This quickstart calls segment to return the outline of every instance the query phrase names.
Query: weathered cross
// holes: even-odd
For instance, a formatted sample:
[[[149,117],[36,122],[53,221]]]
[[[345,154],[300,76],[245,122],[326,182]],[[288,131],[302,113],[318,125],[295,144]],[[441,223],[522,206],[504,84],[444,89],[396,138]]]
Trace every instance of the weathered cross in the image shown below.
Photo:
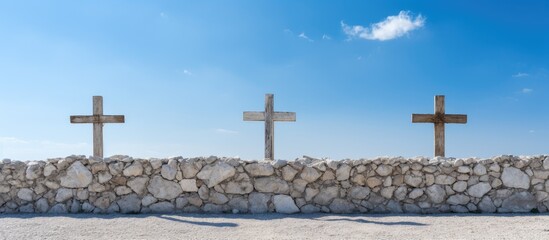
[[[435,143],[435,156],[445,156],[445,123],[459,123],[463,124],[467,123],[467,115],[461,114],[445,114],[445,110],[444,95],[436,95],[435,98],[435,107],[434,105],[435,113],[433,114],[412,114],[412,123],[434,123]]]
[[[103,158],[103,123],[124,123],[125,119],[124,115],[103,115],[103,100],[102,96],[93,96],[93,115],[89,116],[78,115],[74,116],[70,116],[70,123],[93,123],[93,146],[94,156],[97,157]]]
[[[243,121],[265,121],[265,160],[274,160],[274,121],[281,121],[296,122],[296,112],[274,112],[273,94],[265,94],[265,112],[243,112]]]

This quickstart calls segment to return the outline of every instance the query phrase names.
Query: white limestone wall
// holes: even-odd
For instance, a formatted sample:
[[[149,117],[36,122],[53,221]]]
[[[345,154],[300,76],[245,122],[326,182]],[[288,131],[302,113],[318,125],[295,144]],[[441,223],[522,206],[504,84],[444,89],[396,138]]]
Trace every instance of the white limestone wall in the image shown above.
[[[272,162],[244,161],[239,159],[211,157],[201,158],[137,159],[125,156],[116,156],[104,159],[87,158],[83,156],[71,156],[66,158],[32,162],[24,162],[5,160],[0,164],[0,213],[148,213],[152,212],[259,213],[273,212],[288,213],[310,213],[319,212],[342,213],[391,213],[546,212],[549,205],[549,161],[547,156],[518,157],[510,156],[500,156],[489,159],[399,158],[386,158],[336,161],[311,159],[298,159],[294,161],[277,160]]]

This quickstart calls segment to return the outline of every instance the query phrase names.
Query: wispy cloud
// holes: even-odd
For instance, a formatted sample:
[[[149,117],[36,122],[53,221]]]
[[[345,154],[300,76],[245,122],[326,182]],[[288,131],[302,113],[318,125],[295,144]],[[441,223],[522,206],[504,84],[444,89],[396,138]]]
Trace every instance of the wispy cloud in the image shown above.
[[[224,128],[219,128],[214,130],[218,133],[225,134],[238,134],[238,132],[233,130],[223,129]]]
[[[174,71],[178,74],[181,74],[189,76],[192,76],[193,74],[190,70],[186,69],[180,70],[181,69],[177,69]]]
[[[90,144],[84,143],[65,143],[46,140],[28,140],[11,137],[0,137],[0,158],[11,158],[16,157],[22,160],[39,159],[43,159],[47,157],[61,157],[76,154],[85,154],[92,151]]]
[[[323,40],[331,40],[331,37],[328,35],[324,34],[322,37]]]
[[[300,34],[294,34],[294,32],[292,30],[288,29],[284,29],[283,31],[284,33],[293,37],[297,37],[296,36],[301,39],[311,42],[314,42],[314,40],[310,38],[310,37],[305,34],[305,32],[301,32]],[[329,36],[325,35],[324,34],[323,39],[325,39],[325,36],[329,38]]]
[[[24,140],[12,137],[0,137],[0,143],[3,144],[28,144],[29,142]]]
[[[515,78],[520,78],[529,76],[529,75],[528,73],[524,73],[520,72],[511,76]]]
[[[533,89],[528,88],[524,88],[520,91],[525,94],[529,94],[529,93],[533,92]]]
[[[369,27],[365,27],[360,25],[350,26],[341,21],[341,25],[344,32],[349,38],[360,38],[370,40],[375,40],[384,41],[389,40],[403,36],[409,32],[424,26],[426,18],[421,15],[414,17],[411,15],[409,11],[401,11],[397,16],[389,16],[383,21],[373,24]]]
[[[313,40],[307,36],[303,31],[302,33],[298,35],[298,37],[306,40],[310,42],[311,42],[315,41]]]

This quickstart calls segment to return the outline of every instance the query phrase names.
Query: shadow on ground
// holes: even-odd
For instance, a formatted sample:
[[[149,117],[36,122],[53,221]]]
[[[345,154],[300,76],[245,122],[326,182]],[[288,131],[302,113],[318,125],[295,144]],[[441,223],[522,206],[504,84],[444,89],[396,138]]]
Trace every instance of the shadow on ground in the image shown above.
[[[194,221],[183,219],[177,217],[182,217],[184,216],[173,217],[175,216],[167,215],[157,215],[159,216],[154,216],[156,217],[167,220],[172,221],[190,224],[202,226],[221,227],[236,227],[239,225],[238,224],[230,222],[222,223],[215,223],[203,221]]]
[[[167,221],[171,221],[202,226],[217,227],[238,227],[239,225],[230,220],[241,219],[263,221],[267,221],[287,218],[331,222],[343,221],[367,224],[415,226],[428,226],[428,224],[412,221],[400,221],[392,222],[383,220],[384,218],[399,217],[414,219],[421,218],[454,217],[460,218],[465,217],[469,218],[484,217],[516,217],[549,216],[549,213],[525,214],[443,214],[427,215],[405,214],[326,214],[322,213],[312,214],[297,214],[291,215],[274,213],[260,214],[165,214],[107,214],[103,215],[99,214],[62,214],[58,215],[46,214],[18,214],[0,214],[0,220],[6,220],[11,218],[18,219],[47,218],[57,218],[94,219],[109,219],[128,218],[132,219],[155,218],[159,218]],[[225,220],[225,222],[218,222],[208,221],[208,219]]]

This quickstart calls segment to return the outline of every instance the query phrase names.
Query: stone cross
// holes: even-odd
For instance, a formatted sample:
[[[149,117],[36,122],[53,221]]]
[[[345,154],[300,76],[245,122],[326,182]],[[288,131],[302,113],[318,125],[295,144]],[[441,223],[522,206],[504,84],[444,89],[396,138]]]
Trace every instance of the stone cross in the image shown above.
[[[445,104],[443,95],[436,95],[435,98],[434,114],[412,114],[412,123],[434,123],[435,152],[435,156],[445,157],[445,123],[459,123],[463,124],[467,123],[467,115],[461,114],[445,114]]]
[[[98,157],[103,158],[103,123],[124,123],[125,119],[124,115],[103,115],[103,100],[102,96],[93,96],[93,115],[89,116],[78,115],[74,116],[70,116],[70,123],[93,123],[93,147],[94,157]]]
[[[265,94],[265,112],[243,112],[243,121],[265,121],[265,160],[274,160],[274,121],[281,121],[296,122],[296,112],[274,112],[273,94]]]

